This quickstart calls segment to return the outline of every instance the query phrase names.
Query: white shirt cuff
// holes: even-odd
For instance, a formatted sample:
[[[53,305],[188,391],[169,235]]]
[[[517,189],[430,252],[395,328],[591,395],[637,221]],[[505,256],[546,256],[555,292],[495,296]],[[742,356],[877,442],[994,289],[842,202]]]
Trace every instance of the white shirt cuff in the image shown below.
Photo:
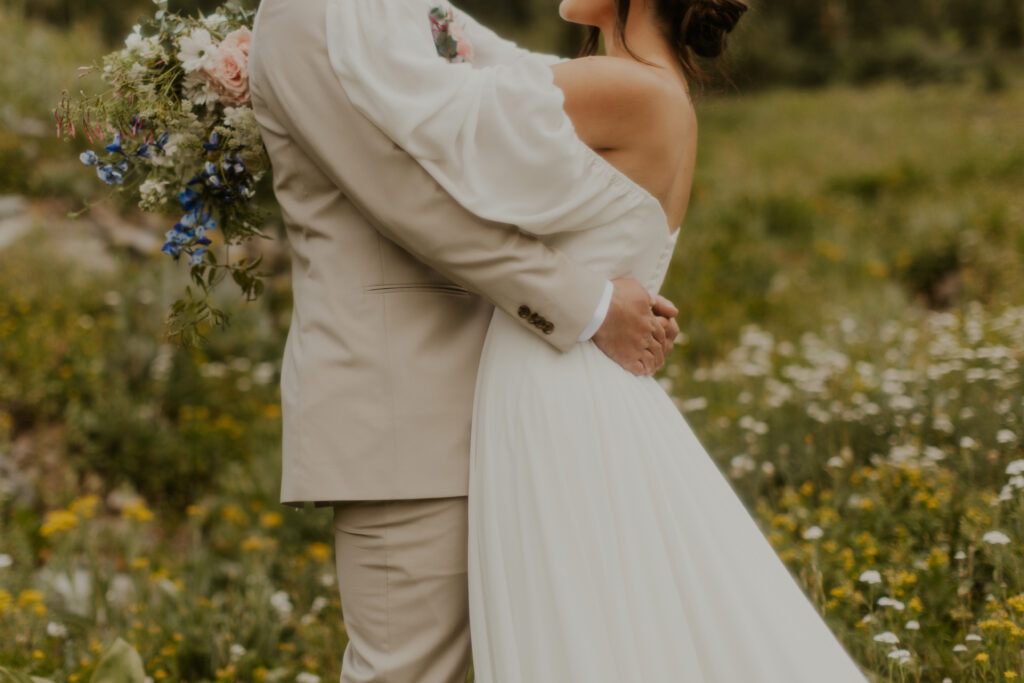
[[[606,283],[604,291],[591,321],[582,332],[579,337],[578,342],[588,341],[601,327],[608,313],[614,290],[612,282],[609,279]]]

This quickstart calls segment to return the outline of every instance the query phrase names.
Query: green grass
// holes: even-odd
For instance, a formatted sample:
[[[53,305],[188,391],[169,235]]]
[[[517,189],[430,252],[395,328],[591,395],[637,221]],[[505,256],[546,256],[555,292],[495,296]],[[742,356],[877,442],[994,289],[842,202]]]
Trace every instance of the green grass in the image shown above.
[[[702,101],[698,180],[665,292],[680,305],[684,336],[661,380],[796,577],[854,656],[881,681],[988,682],[1024,678],[1024,492],[1007,468],[1024,458],[1024,286],[1024,127],[1024,86],[1013,78],[1007,91],[987,92],[982,84],[775,92]],[[113,273],[90,271],[56,257],[61,231],[41,229],[0,254],[0,455],[17,458],[29,484],[24,497],[0,493],[0,549],[13,563],[0,569],[0,665],[65,682],[88,681],[106,647],[120,636],[140,650],[147,675],[158,681],[294,680],[303,671],[336,681],[345,637],[334,574],[329,511],[300,512],[278,506],[280,424],[276,380],[291,304],[284,270],[258,305],[230,304],[233,325],[190,353],[161,342],[166,305],[182,290],[184,272],[166,259],[116,254]],[[17,97],[5,115],[46,120],[49,92],[95,48],[34,24],[4,24],[5,49],[38,65],[38,84],[10,69],[0,77],[0,95]],[[59,197],[70,206],[101,189],[68,146],[56,146],[45,136],[18,133],[0,153],[16,153],[0,192]],[[1011,538],[1006,545],[984,540],[994,530]],[[874,639],[888,630],[900,641],[892,646]],[[909,651],[904,665],[888,655],[895,648]],[[865,571],[878,571],[878,584],[860,580]]]

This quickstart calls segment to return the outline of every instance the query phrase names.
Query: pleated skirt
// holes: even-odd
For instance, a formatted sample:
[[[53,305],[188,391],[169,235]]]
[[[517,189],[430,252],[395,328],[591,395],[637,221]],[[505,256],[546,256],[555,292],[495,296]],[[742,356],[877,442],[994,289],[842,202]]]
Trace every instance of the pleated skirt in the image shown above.
[[[867,679],[809,600],[661,386],[652,377],[637,377],[621,368],[589,341],[561,354],[499,309],[494,312],[479,367],[473,421],[469,505],[469,582],[474,677],[480,683],[864,683]]]

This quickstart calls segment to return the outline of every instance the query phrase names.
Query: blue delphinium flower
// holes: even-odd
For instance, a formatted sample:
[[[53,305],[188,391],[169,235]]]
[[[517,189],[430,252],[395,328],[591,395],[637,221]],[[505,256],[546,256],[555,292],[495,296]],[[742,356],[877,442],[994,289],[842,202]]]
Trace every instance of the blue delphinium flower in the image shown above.
[[[200,247],[193,253],[189,261],[190,265],[197,265],[201,263],[206,252],[207,251],[205,247]]]
[[[187,212],[198,209],[202,203],[200,195],[191,189],[187,188],[178,195],[179,200]]]
[[[241,156],[236,153],[225,155],[222,165],[226,173],[230,175],[237,176],[241,175],[245,172],[246,168]]]
[[[102,180],[108,184],[122,184],[124,179],[123,173],[111,164],[105,164],[97,167],[97,174]]]
[[[116,153],[125,154],[123,150],[121,134],[116,132],[112,143],[106,146],[106,150],[111,153]]]
[[[220,136],[217,132],[212,132],[208,143],[204,143],[203,146],[207,151],[212,152],[216,151],[220,149]]]
[[[153,158],[148,148],[148,144],[142,144],[133,155],[148,159]]]
[[[162,252],[172,256],[177,260],[179,256],[181,251],[181,247],[171,242],[166,242],[163,246],[161,250]]]
[[[80,159],[82,163],[88,166],[93,166],[99,164],[99,159],[95,152],[91,150],[87,150],[80,155]]]

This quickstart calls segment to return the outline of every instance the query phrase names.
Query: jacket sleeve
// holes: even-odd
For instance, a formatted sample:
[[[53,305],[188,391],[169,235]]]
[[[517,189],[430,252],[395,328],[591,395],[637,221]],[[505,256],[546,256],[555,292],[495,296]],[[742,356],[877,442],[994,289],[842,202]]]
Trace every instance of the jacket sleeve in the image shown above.
[[[264,15],[268,31],[256,26],[250,61],[250,73],[253,108],[261,128],[286,137],[299,147],[382,234],[450,279],[482,295],[553,346],[563,351],[571,348],[591,320],[604,292],[606,278],[575,262],[512,225],[480,218],[455,201],[413,158],[355,110],[330,66],[323,40],[323,26]]]

